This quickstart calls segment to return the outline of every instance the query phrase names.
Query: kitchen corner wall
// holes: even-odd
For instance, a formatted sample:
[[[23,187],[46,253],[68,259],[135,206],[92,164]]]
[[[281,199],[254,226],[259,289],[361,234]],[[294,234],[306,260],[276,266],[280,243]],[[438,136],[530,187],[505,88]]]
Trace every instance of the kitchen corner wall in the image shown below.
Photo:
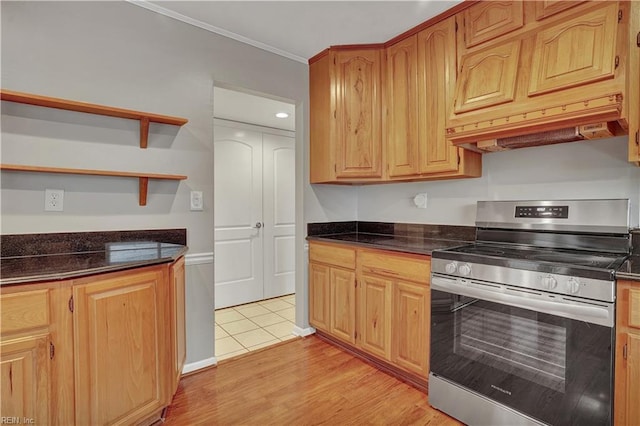
[[[363,186],[358,187],[357,198],[357,219],[361,221],[379,221],[463,225],[474,225],[476,201],[481,200],[629,198],[631,202],[631,224],[636,227],[640,221],[639,203],[640,199],[640,168],[627,162],[627,137],[605,139],[536,147],[483,154],[483,174],[481,178],[471,179]],[[416,208],[412,198],[419,193],[428,193],[428,206],[425,210]]]
[[[1,229],[3,234],[171,228],[187,228],[189,251],[187,258],[187,363],[197,365],[214,357],[213,284],[213,109],[212,88],[215,81],[293,101],[299,108],[308,103],[308,66],[155,13],[126,2],[21,2],[1,1],[1,38],[2,88],[12,90],[187,118],[189,122],[183,128],[151,125],[149,148],[144,150],[138,147],[139,130],[137,122],[33,107],[3,102],[1,162],[59,167],[146,172],[187,175],[188,179],[179,183],[150,181],[147,207],[138,206],[137,179],[2,172]],[[43,212],[44,188],[64,189],[64,212]],[[298,165],[302,166],[303,140],[308,140],[308,117],[301,110],[297,141],[300,154]],[[193,189],[204,193],[204,212],[189,211],[189,193]],[[303,199],[301,179],[299,186],[299,200]],[[301,250],[304,236],[301,232],[298,243]]]

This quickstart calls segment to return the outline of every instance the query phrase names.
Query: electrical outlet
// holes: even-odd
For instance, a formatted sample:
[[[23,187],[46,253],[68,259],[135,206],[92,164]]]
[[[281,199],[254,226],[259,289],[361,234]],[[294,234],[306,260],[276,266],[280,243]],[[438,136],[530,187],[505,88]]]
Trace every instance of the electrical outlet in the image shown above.
[[[203,209],[203,192],[201,191],[191,191],[190,194],[190,210],[193,211],[202,211]]]
[[[45,189],[45,193],[44,210],[47,211],[63,211],[64,190],[56,189]]]

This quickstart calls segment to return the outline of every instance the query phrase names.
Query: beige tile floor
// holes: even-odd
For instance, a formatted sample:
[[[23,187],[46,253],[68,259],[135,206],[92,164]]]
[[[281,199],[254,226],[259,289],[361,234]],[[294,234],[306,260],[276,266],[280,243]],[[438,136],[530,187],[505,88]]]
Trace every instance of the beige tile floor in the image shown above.
[[[216,310],[215,315],[215,357],[220,360],[228,358],[296,337],[292,334],[295,318],[295,294],[289,295],[248,304]]]

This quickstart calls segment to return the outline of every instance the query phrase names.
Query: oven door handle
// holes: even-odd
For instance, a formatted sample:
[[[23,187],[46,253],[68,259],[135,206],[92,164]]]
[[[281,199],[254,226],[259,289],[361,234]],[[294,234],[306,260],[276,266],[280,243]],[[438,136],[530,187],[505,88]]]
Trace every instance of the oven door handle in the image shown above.
[[[549,297],[539,293],[535,293],[497,284],[486,284],[479,282],[452,279],[432,275],[431,282],[431,289],[507,305],[531,310],[547,314],[569,318],[613,328],[614,322],[614,311],[613,304],[606,303],[600,304],[596,302],[586,303],[558,296],[561,302],[549,300]],[[506,294],[507,291],[520,293],[521,295]]]

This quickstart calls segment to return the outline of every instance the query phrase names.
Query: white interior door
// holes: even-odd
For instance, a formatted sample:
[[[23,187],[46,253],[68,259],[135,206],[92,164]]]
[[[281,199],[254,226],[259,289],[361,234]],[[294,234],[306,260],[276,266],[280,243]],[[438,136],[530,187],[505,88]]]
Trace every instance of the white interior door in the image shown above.
[[[295,293],[295,139],[291,137],[263,133],[263,207],[264,229],[264,297],[269,298]]]
[[[264,298],[263,283],[263,230],[255,225],[262,222],[262,136],[259,132],[216,126],[214,130],[214,177],[215,265],[215,305],[216,309],[260,300]]]

